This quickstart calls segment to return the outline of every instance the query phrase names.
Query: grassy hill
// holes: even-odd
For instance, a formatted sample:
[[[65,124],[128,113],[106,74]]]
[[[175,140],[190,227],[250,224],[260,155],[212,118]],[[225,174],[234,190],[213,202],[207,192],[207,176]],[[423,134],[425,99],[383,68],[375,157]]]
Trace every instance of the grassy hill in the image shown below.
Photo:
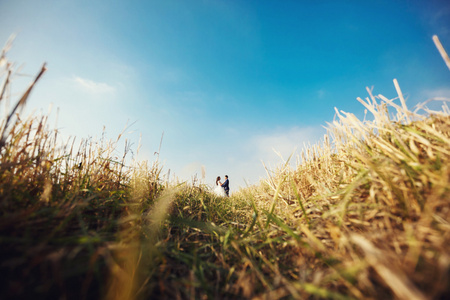
[[[450,114],[445,102],[441,111],[430,111],[425,106],[418,112],[409,111],[397,83],[398,98],[391,100],[369,93],[368,99],[359,99],[371,115],[364,121],[358,120],[353,114],[339,111],[323,141],[302,153],[300,163],[292,169],[286,161],[275,170],[268,170],[268,177],[257,185],[238,191],[229,198],[216,197],[208,187],[197,182],[172,183],[162,180],[163,167],[158,161],[125,163],[129,147],[119,156],[120,136],[116,141],[71,140],[64,145],[58,143],[57,132],[48,128],[46,116],[23,119],[14,115],[24,105],[33,86],[45,70],[44,66],[29,89],[2,121],[0,151],[0,271],[4,279],[0,281],[0,298],[5,299],[32,298],[63,299],[325,299],[450,299]],[[5,100],[11,65],[3,64],[0,103]]]

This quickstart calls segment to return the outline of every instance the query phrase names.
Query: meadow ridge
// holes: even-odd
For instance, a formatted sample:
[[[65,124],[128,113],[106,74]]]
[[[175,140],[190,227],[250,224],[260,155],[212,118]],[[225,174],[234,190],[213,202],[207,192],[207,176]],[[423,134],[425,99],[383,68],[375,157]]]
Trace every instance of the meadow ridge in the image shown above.
[[[0,271],[4,278],[0,283],[0,299],[58,299],[450,299],[450,111],[444,98],[440,111],[429,110],[425,103],[414,110],[408,108],[399,85],[393,80],[399,97],[390,100],[367,89],[368,97],[357,99],[367,110],[366,120],[360,120],[353,114],[336,109],[336,116],[322,142],[303,151],[298,165],[293,169],[286,160],[274,170],[268,170],[267,177],[258,184],[235,192],[229,199],[214,196],[210,187],[199,182],[167,182],[161,162],[136,161],[126,164],[130,146],[119,137],[115,140],[68,140],[64,145],[58,141],[58,131],[49,128],[46,116],[34,116],[23,120],[18,113],[45,70],[44,65],[26,91],[2,117],[0,152]],[[8,62],[5,48],[0,59],[0,106],[10,101],[9,88],[13,65]],[[436,36],[435,42],[446,63],[450,65],[450,61]]]

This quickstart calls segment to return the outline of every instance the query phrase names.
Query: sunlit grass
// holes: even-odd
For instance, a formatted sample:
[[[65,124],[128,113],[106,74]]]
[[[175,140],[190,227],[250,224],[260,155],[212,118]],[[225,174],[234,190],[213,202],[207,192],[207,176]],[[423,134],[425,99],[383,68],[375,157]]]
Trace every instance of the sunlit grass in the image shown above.
[[[154,163],[133,161],[126,166],[129,145],[125,144],[125,151],[119,155],[120,140],[83,140],[77,144],[74,138],[63,144],[58,141],[58,133],[47,128],[47,117],[20,118],[14,114],[26,102],[19,99],[17,108],[6,112],[3,120],[0,165],[0,252],[2,259],[0,270],[5,278],[0,284],[0,298],[137,299],[277,299],[284,298],[307,299],[443,299],[449,296],[450,246],[450,130],[449,109],[444,101],[441,111],[430,111],[424,105],[419,112],[408,109],[398,83],[393,81],[399,98],[388,99],[369,90],[367,99],[358,99],[368,112],[365,120],[359,120],[353,114],[336,110],[336,116],[322,142],[303,150],[294,169],[285,161],[258,184],[236,192],[229,198],[216,197],[208,187],[198,182],[171,183],[164,180],[163,167],[157,159]],[[0,74],[5,77],[0,94],[8,97],[8,76],[14,71],[6,62]],[[41,75],[40,72],[27,92],[26,98]]]

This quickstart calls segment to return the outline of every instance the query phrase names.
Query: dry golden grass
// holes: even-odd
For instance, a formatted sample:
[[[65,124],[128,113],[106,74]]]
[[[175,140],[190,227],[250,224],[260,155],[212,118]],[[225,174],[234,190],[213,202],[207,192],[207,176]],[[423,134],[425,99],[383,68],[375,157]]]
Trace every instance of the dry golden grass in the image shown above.
[[[372,121],[361,122],[352,114],[337,112],[338,120],[330,125],[330,134],[323,144],[313,147],[296,170],[281,168],[278,173],[254,190],[257,209],[266,211],[269,219],[277,217],[284,221],[277,226],[289,226],[283,230],[309,246],[309,252],[298,246],[289,258],[299,266],[288,270],[297,272],[297,278],[307,283],[310,291],[345,291],[345,295],[357,298],[370,298],[429,299],[450,293],[448,284],[450,233],[449,221],[450,217],[449,167],[450,163],[450,118],[448,114],[425,116],[410,113],[404,105],[398,106],[380,95],[376,97],[371,95],[363,104],[375,115]],[[386,105],[396,108],[397,118],[388,117]]]

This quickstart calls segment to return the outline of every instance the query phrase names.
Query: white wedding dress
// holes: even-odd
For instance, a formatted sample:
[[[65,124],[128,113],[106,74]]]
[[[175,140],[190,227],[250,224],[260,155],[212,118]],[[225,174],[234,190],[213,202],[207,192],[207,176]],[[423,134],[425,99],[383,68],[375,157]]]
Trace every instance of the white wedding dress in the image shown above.
[[[215,195],[221,197],[225,197],[226,195],[224,188],[220,185],[216,185],[213,191]]]

